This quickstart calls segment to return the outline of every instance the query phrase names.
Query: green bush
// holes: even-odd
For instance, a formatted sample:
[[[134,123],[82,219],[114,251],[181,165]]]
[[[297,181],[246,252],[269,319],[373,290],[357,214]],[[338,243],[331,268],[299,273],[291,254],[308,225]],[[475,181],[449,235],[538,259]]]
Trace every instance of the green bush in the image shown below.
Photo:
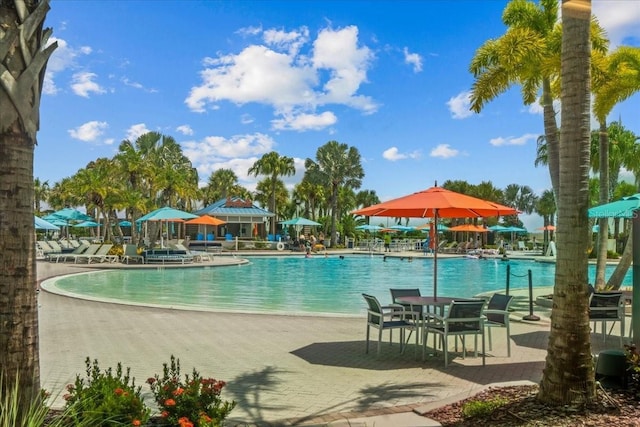
[[[498,408],[508,403],[508,400],[503,398],[495,398],[495,399],[484,401],[471,401],[464,404],[462,408],[462,413],[465,418],[481,417],[485,417],[489,415]]]
[[[147,380],[155,399],[161,411],[161,416],[169,425],[185,427],[209,427],[220,426],[236,404],[234,401],[224,401],[220,398],[220,394],[226,382],[210,378],[202,378],[194,368],[191,376],[185,374],[184,383],[181,379],[180,362],[172,355],[170,359],[170,364],[163,364],[163,377],[156,376]]]
[[[149,419],[150,410],[145,406],[141,397],[141,387],[135,387],[135,379],[130,377],[130,369],[123,375],[122,365],[118,363],[115,374],[110,367],[103,372],[99,367],[97,359],[92,363],[87,356],[86,363],[86,376],[84,380],[78,374],[74,383],[67,386],[68,394],[64,396],[66,401],[65,416],[70,425],[115,426],[129,425],[138,426],[144,425]]]

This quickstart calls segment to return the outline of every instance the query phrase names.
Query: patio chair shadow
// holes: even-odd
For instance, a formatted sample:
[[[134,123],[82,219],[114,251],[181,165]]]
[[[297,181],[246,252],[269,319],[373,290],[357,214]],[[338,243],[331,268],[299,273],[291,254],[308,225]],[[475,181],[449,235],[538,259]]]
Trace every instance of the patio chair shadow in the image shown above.
[[[418,354],[415,358],[413,345],[408,345],[405,352],[401,354],[399,344],[396,340],[391,346],[388,341],[383,342],[380,357],[376,357],[375,344],[369,353],[365,353],[365,340],[357,341],[331,342],[319,342],[310,344],[292,351],[290,353],[312,364],[318,365],[377,370],[387,370],[404,369],[420,367],[427,367],[420,359],[420,348]]]
[[[541,330],[537,331],[519,334],[512,334],[511,338],[515,344],[522,347],[526,347],[539,349],[546,350],[548,347],[549,330]]]
[[[443,356],[435,357],[439,362],[435,368],[434,368],[460,379],[482,385],[527,380],[537,383],[542,377],[542,372],[545,364],[544,360],[539,361],[519,362],[511,362],[505,358],[505,363],[493,364],[488,364],[484,367],[479,365],[481,362],[472,366],[467,366],[455,363],[461,359],[457,356],[451,360],[449,365],[445,370]],[[491,355],[487,353],[487,361],[490,360]],[[472,357],[466,360],[472,360],[477,359]]]

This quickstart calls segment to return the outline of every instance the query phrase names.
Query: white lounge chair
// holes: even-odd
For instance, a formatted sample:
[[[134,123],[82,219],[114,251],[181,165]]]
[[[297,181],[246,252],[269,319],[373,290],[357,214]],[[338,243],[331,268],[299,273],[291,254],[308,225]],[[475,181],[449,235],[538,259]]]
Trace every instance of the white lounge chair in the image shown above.
[[[74,256],[79,255],[85,252],[89,248],[89,244],[82,244],[71,252],[65,253],[51,253],[46,255],[46,259],[51,262],[55,262],[57,263],[61,261],[65,262],[67,258],[71,258]]]
[[[101,244],[91,244],[81,253],[76,253],[75,252],[65,254],[61,254],[56,262],[62,261],[65,262],[72,260],[77,263],[79,259],[87,260],[89,256],[95,255],[101,246]]]
[[[123,249],[123,253],[122,262],[128,264],[133,260],[134,261],[139,262],[144,264],[145,260],[144,261],[144,256],[140,255],[137,251],[138,249],[136,245],[130,244],[125,244]]]
[[[89,254],[84,257],[80,257],[76,258],[76,264],[79,259],[86,259],[87,263],[98,262],[110,262],[112,263],[118,261],[119,258],[118,255],[108,255],[114,244],[102,244],[94,254]]]

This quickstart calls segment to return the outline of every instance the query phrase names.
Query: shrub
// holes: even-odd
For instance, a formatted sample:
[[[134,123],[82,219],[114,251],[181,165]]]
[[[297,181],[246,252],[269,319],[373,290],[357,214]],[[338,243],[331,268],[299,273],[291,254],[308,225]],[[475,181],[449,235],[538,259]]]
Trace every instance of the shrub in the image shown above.
[[[484,401],[471,401],[464,404],[462,408],[462,412],[465,418],[480,417],[485,417],[489,415],[498,408],[508,403],[508,400],[503,398],[495,398],[495,399]]]
[[[141,387],[135,387],[135,378],[130,378],[130,367],[123,376],[122,364],[118,363],[115,374],[110,367],[103,372],[99,367],[97,359],[92,363],[87,356],[86,363],[86,376],[84,380],[78,374],[74,383],[67,386],[68,394],[64,396],[66,401],[65,416],[71,425],[114,426],[129,425],[137,426],[144,425],[149,419],[150,410],[145,406],[141,397]]]
[[[640,353],[636,346],[634,344],[630,345],[625,345],[625,351],[627,366],[627,371],[628,387],[630,392],[634,394],[636,398],[640,397]]]
[[[184,383],[181,379],[180,362],[172,354],[169,364],[163,364],[163,377],[156,376],[147,380],[152,392],[161,412],[161,417],[166,420],[169,425],[184,427],[209,427],[220,426],[236,404],[234,401],[224,401],[220,398],[220,394],[226,383],[212,378],[202,378],[194,368],[191,376],[185,374]]]

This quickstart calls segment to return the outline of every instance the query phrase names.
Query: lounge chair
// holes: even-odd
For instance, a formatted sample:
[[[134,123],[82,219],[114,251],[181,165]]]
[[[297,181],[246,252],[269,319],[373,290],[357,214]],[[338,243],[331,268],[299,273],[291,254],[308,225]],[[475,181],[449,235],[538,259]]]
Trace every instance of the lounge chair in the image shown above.
[[[129,264],[131,260],[144,264],[145,261],[143,256],[138,253],[137,245],[129,244],[125,244],[123,249],[123,253],[122,262],[128,264]]]
[[[118,255],[110,255],[109,253],[113,246],[113,244],[102,244],[97,251],[93,254],[87,254],[86,257],[80,257],[76,258],[76,264],[79,259],[86,259],[87,263],[98,262],[117,262],[119,258]]]
[[[446,253],[456,253],[459,245],[458,242],[454,241],[442,247],[441,251],[439,252]]]
[[[182,244],[175,244],[171,246],[179,251],[183,251],[187,255],[193,256],[193,260],[197,262],[208,261],[213,261],[214,258],[212,254],[206,252],[200,251],[192,251],[187,248]]]
[[[516,248],[520,251],[529,251],[529,249],[526,245],[524,241],[518,241],[518,248]]]
[[[74,253],[75,251],[71,253],[63,254],[60,256],[56,262],[62,261],[65,262],[72,260],[77,263],[79,259],[86,260],[88,256],[94,255],[99,250],[102,245],[100,244],[91,244],[81,253]]]
[[[86,243],[83,243],[71,252],[63,253],[52,253],[47,255],[46,258],[48,261],[57,263],[61,261],[65,262],[67,258],[72,259],[74,256],[82,254],[88,249],[90,245]]]
[[[64,252],[63,249],[63,247],[56,241],[51,240],[53,241],[48,241],[49,246],[53,249],[55,253],[60,253]]]
[[[47,241],[37,241],[36,244],[37,248],[41,250],[45,257],[49,254],[53,254],[57,252],[51,247]]]

